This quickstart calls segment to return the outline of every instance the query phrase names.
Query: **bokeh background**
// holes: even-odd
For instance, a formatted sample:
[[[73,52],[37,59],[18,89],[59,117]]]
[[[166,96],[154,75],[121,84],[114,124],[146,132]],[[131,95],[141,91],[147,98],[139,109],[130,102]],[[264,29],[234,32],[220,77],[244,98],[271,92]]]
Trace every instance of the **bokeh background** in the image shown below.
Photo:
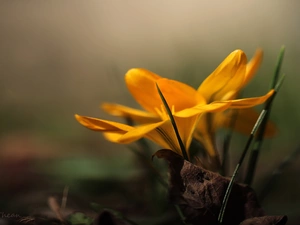
[[[282,70],[287,76],[275,101],[271,117],[278,127],[278,135],[264,143],[254,187],[259,189],[262,183],[276,168],[281,162],[299,146],[300,119],[299,86],[300,33],[299,29],[300,13],[300,3],[296,1],[273,1],[269,0],[237,1],[205,1],[199,0],[175,1],[111,1],[107,0],[91,1],[41,1],[1,0],[0,5],[0,169],[1,180],[0,192],[1,198],[0,211],[9,212],[20,212],[26,208],[31,212],[47,206],[47,196],[56,193],[60,194],[67,184],[70,188],[70,196],[86,198],[88,188],[94,187],[94,195],[104,190],[98,188],[99,180],[127,180],[138,175],[135,156],[127,147],[109,143],[99,134],[88,130],[78,124],[74,118],[74,113],[109,119],[113,119],[98,108],[102,102],[116,102],[133,107],[137,105],[126,89],[123,75],[131,68],[139,67],[146,68],[162,76],[183,81],[196,88],[232,50],[239,48],[245,51],[249,60],[259,46],[264,49],[264,60],[258,74],[243,92],[243,96],[255,96],[262,95],[268,90],[281,46],[285,44],[286,50]],[[299,180],[300,160],[293,156],[293,161],[288,165],[262,204],[269,214],[287,214],[293,222],[299,220],[300,208]],[[238,155],[247,138],[237,134],[232,145],[233,155]],[[232,164],[237,159],[233,156]]]

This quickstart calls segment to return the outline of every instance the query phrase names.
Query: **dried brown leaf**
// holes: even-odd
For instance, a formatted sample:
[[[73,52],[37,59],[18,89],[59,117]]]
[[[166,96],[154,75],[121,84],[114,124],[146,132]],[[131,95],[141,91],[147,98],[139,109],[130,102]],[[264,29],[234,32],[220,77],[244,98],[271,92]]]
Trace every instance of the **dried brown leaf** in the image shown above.
[[[171,203],[179,205],[187,219],[186,222],[194,224],[200,224],[213,225],[218,224],[218,216],[226,190],[230,181],[230,180],[218,174],[204,169],[185,160],[179,155],[169,150],[160,150],[154,154],[159,158],[163,158],[169,163],[170,179],[169,195]],[[262,218],[266,215],[259,204],[255,193],[250,187],[240,184],[234,184],[226,209],[223,221],[223,225],[235,225],[239,224],[245,220],[252,218]],[[286,217],[281,217],[283,222]],[[252,224],[250,219],[250,223],[244,223],[247,224]]]
[[[260,217],[255,217],[247,219],[240,223],[240,225],[285,225],[287,221],[287,216],[264,216]]]

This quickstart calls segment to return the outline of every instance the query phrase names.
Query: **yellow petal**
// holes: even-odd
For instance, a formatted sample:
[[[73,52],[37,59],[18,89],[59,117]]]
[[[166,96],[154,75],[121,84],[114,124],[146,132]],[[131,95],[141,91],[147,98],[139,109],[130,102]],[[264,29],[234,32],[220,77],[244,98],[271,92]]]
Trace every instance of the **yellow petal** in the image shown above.
[[[126,73],[125,78],[126,83],[129,90],[137,102],[146,110],[151,113],[156,114],[155,108],[159,108],[161,104],[161,101],[158,92],[157,93],[156,83],[158,79],[162,78],[156,74],[144,69],[131,69]]]
[[[118,143],[119,143],[119,139],[123,136],[124,133],[107,132],[105,132],[103,133],[103,134],[106,139],[111,142]]]
[[[231,128],[235,131],[239,132],[243,134],[248,135],[250,134],[252,130],[254,125],[259,117],[259,113],[255,111],[255,110],[251,108],[246,108],[248,109],[229,110],[223,114],[219,115],[218,120],[219,126],[230,128]],[[268,121],[265,132],[265,137],[272,137],[277,133],[277,129],[275,125],[272,122]],[[236,120],[233,122],[232,124],[232,120]],[[233,123],[234,127],[231,127]]]
[[[150,123],[157,122],[160,120],[158,116],[157,115],[140,110],[117,104],[104,103],[101,106],[104,110],[112,115],[130,119],[135,122],[140,123]]]
[[[241,88],[243,84],[245,78],[247,59],[245,53],[241,50],[236,50],[228,55],[222,63],[217,67],[215,71],[210,74],[202,83],[198,89],[198,92],[203,96],[204,96],[208,103],[217,100],[222,100],[225,95],[229,92],[235,91],[238,92]]]
[[[161,109],[162,101],[158,93],[156,85],[157,84],[162,92],[170,108],[175,105],[175,111],[178,111],[188,107],[191,107],[201,103],[204,104],[205,100],[195,89],[185,84],[178,81],[162,78],[155,74],[151,72],[144,69],[132,69],[127,72],[125,77],[127,86],[129,90],[137,102],[145,109],[153,114],[157,114],[157,111],[154,109]]]
[[[190,108],[177,112],[174,114],[175,116],[185,118],[201,114],[207,112],[217,112],[222,111],[230,107],[231,103],[230,101],[223,101],[225,102],[220,101],[219,102],[215,102],[208,104],[202,105],[198,105],[194,107]]]
[[[123,124],[111,121],[98,119],[97,118],[82,116],[76,114],[75,117],[78,122],[84,126],[92,130],[106,132],[119,132],[124,133],[133,129],[133,127]]]
[[[119,137],[118,142],[121,143],[130,143],[139,139],[145,137],[151,140],[161,146],[165,148],[170,149],[178,153],[178,154],[182,154],[180,146],[178,140],[171,122],[169,119],[156,123],[138,126],[134,129]],[[180,118],[174,117],[175,122],[177,126],[180,137],[187,150],[190,145],[192,138],[194,130],[196,126],[198,120],[198,116],[187,118]]]
[[[186,84],[173,80],[163,78],[158,80],[157,83],[165,98],[170,108],[175,107],[175,111],[181,111],[181,110],[195,106],[199,104],[206,104],[206,102],[205,98],[201,95],[193,88]]]
[[[118,143],[125,144],[131,143],[139,139],[144,137],[149,139],[161,146],[165,148],[171,149],[181,155],[181,149],[172,125],[170,120],[166,120],[155,123],[147,124],[134,127],[115,122],[77,115],[75,115],[76,119],[83,125],[88,128],[93,130],[103,132],[106,139],[112,142]],[[188,147],[191,141],[191,138],[196,121],[196,117],[194,118],[184,119],[180,118],[176,118],[176,123],[178,123],[178,129],[184,143]]]
[[[148,133],[146,137],[164,148],[173,150],[175,152],[181,155],[182,155],[181,149],[177,138],[171,122],[170,120],[167,120],[159,126],[158,125],[155,129]]]
[[[184,145],[188,152],[193,136],[193,134],[195,130],[199,120],[199,115],[195,115],[188,118],[183,118],[174,116],[174,119],[178,129],[179,134]]]
[[[145,136],[150,132],[163,124],[167,122],[168,121],[159,121],[161,122],[137,126],[133,129],[129,131],[125,134],[120,137],[119,142],[122,143],[130,143],[135,141]]]
[[[230,108],[248,108],[253,107],[260,104],[264,103],[269,97],[271,97],[274,92],[274,90],[270,90],[266,95],[259,97],[248,98],[233,100],[223,101],[221,102],[226,102],[231,103]]]
[[[164,123],[148,134],[147,133],[147,137],[153,141],[154,141],[163,147],[171,149],[181,155],[182,155],[182,151],[179,144],[177,137],[174,131],[174,129],[169,119],[168,121]],[[198,122],[199,116],[197,115],[192,117],[186,118],[179,118],[175,116],[174,117],[175,122],[181,139],[183,143],[189,156],[189,147],[191,143],[193,136],[194,131]]]
[[[257,71],[262,61],[263,56],[263,52],[262,49],[257,49],[254,56],[252,58],[247,64],[246,71],[245,79],[243,83],[243,87],[246,86],[253,77]]]
[[[181,150],[173,128],[171,123],[170,120],[165,120],[157,123],[142,125],[136,127],[132,130],[119,137],[118,142],[118,143],[122,143],[125,144],[133,142],[139,139],[144,137],[149,139],[161,146],[165,148],[170,149],[180,154]]]

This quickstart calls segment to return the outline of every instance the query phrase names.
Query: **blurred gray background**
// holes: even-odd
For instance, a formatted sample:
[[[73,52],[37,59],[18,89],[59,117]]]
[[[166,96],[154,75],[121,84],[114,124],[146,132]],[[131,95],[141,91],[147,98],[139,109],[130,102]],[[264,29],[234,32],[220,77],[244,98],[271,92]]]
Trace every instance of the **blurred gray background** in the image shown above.
[[[80,126],[74,119],[74,113],[112,119],[98,108],[102,102],[115,102],[133,107],[137,106],[127,90],[124,81],[124,74],[131,68],[139,67],[146,68],[162,76],[183,81],[196,88],[219,64],[230,52],[238,48],[245,50],[249,60],[259,46],[264,49],[264,59],[259,72],[243,93],[244,96],[258,96],[267,92],[272,77],[280,47],[285,44],[286,50],[282,71],[287,76],[276,99],[271,117],[280,130],[277,136],[266,142],[264,152],[261,157],[258,178],[270,173],[282,159],[293,151],[299,144],[299,84],[300,34],[299,27],[300,13],[300,1],[255,0],[251,1],[207,1],[197,0],[181,1],[177,0],[161,1],[112,1],[108,0],[90,1],[42,1],[0,0],[0,162],[5,164],[6,171],[2,170],[4,177],[16,176],[25,171],[23,167],[16,169],[21,163],[53,158],[85,157],[86,155],[97,156],[107,166],[115,165],[108,175],[119,175],[118,165],[121,171],[130,166],[131,155],[125,147],[106,142],[100,134],[92,132]],[[276,202],[271,199],[265,203],[271,212],[297,214],[300,210],[298,189],[300,188],[298,159],[285,172],[290,175],[278,183]],[[99,163],[85,173],[85,166],[95,165],[89,161],[82,165],[79,176],[96,176],[105,174],[99,167]],[[53,171],[69,176],[68,171],[52,165],[48,169],[48,173]],[[239,141],[241,137],[235,142],[232,147],[238,151],[244,143]],[[126,156],[130,162],[122,164],[115,157]]]

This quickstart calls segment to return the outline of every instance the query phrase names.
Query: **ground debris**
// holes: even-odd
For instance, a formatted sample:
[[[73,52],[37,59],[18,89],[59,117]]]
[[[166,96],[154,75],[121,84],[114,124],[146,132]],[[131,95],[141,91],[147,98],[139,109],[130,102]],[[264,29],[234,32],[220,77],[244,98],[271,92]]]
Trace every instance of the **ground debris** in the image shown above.
[[[159,158],[165,159],[169,164],[170,179],[169,190],[170,201],[174,204],[179,206],[186,218],[186,222],[190,224],[200,224],[213,225],[218,224],[218,216],[225,193],[230,180],[216,173],[204,169],[185,160],[179,155],[169,150],[160,150],[154,154]],[[246,185],[240,184],[234,184],[225,213],[223,221],[223,225],[236,225],[241,224],[245,225],[256,224],[272,225],[276,224],[283,225],[287,222],[287,216],[266,216],[258,201],[255,193],[253,189]]]

